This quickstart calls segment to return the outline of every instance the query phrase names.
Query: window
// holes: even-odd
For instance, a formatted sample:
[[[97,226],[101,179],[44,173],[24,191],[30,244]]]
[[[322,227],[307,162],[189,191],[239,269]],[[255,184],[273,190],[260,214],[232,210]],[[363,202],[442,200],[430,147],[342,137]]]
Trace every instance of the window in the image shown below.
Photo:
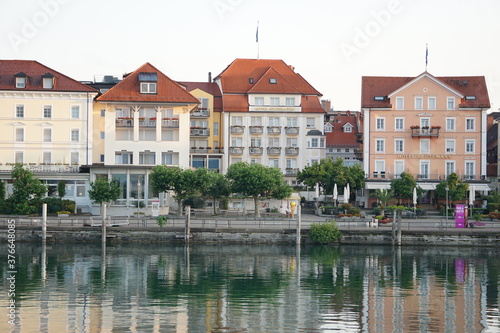
[[[272,167],[279,168],[279,159],[269,159],[269,166]]]
[[[455,172],[455,161],[446,161],[446,176],[449,176],[450,174]]]
[[[432,96],[431,96],[429,97],[428,98],[428,110],[435,110],[436,108],[436,97]]]
[[[324,148],[325,146],[325,140],[324,138],[320,138],[320,148]],[[347,152],[350,150],[346,149],[346,153]]]
[[[250,160],[250,164],[259,164],[261,163],[261,159],[260,158],[256,158],[252,157]]]
[[[277,84],[277,79],[275,78],[270,78],[269,81],[270,84]]]
[[[453,139],[447,139],[445,142],[446,153],[455,153],[455,140]]]
[[[342,149],[338,148],[337,149],[337,153],[341,153],[342,151]]]
[[[287,97],[286,100],[286,106],[295,106],[295,97]]]
[[[309,117],[307,118],[306,119],[306,127],[309,128],[315,128],[315,118],[311,118]]]
[[[199,102],[200,100],[200,106],[199,104],[198,109],[204,110],[208,110],[209,106],[209,99],[207,98],[198,98]]]
[[[385,171],[385,161],[381,160],[376,160],[375,163],[375,171],[380,172]]]
[[[15,141],[19,142],[23,142],[24,140],[24,128],[16,128],[15,130],[15,134],[16,138]]]
[[[293,169],[297,168],[297,160],[294,158],[287,158],[286,161],[286,168]]]
[[[80,117],[80,107],[77,105],[73,106],[71,106],[71,118],[74,119],[79,119]]]
[[[141,82],[140,85],[140,92],[144,94],[155,94],[156,92],[156,83],[154,82]]]
[[[130,152],[116,152],[115,155],[115,164],[133,164],[133,154]]]
[[[100,139],[104,140],[105,138],[105,132],[101,131],[100,134]]]
[[[446,130],[449,131],[455,131],[456,127],[455,125],[456,119],[454,118],[446,118]]]
[[[297,127],[297,118],[287,118],[287,126],[290,127]]]
[[[346,133],[350,133],[352,132],[352,128],[353,128],[350,124],[346,124],[344,127],[344,132]]]
[[[399,178],[402,172],[404,172],[404,161],[395,161],[394,164],[394,169],[395,177],[398,178]]]
[[[72,129],[71,132],[71,141],[74,142],[78,142],[80,141],[79,134],[79,129]]]
[[[260,117],[251,117],[251,125],[254,126],[261,126],[262,124],[262,118]]]
[[[139,164],[155,164],[155,153],[153,152],[140,152],[139,155]]]
[[[396,139],[395,142],[395,153],[403,153],[404,151],[404,140],[402,139]]]
[[[46,89],[53,89],[53,78],[51,77],[45,77],[42,79],[43,83],[43,88]]]
[[[420,142],[420,153],[422,154],[426,154],[430,153],[430,140],[428,139],[421,139]]]
[[[234,147],[241,147],[243,146],[243,142],[241,137],[235,137],[237,138],[232,138],[231,141],[231,146]]]
[[[385,118],[381,118],[379,117],[377,118],[376,119],[376,129],[379,130],[385,130]]]
[[[269,126],[279,126],[279,117],[270,117],[269,120]]]
[[[474,131],[475,129],[475,119],[473,118],[466,118],[466,131]]]
[[[272,97],[270,98],[271,106],[278,106],[280,105],[280,101],[279,97]]]
[[[420,161],[420,178],[423,179],[428,179],[429,177],[430,162],[428,161]]]
[[[279,138],[271,137],[269,139],[269,147],[280,147]]]
[[[289,147],[298,147],[298,139],[296,138],[287,138],[286,141],[286,146]]]
[[[415,110],[422,110],[423,108],[423,97],[419,96],[416,96],[415,99]]]
[[[345,150],[346,153],[349,153],[350,151],[349,147],[348,149],[347,147]]]
[[[466,139],[465,142],[465,152],[468,153],[474,153],[475,151],[475,140],[473,139]]]
[[[52,163],[51,160],[51,152],[43,152],[43,163],[50,164],[48,163]]]
[[[173,153],[163,152],[162,155],[162,164],[167,165],[171,165],[175,164],[174,161],[174,155]]]
[[[79,163],[79,153],[77,152],[71,152],[71,164],[74,165],[78,165]]]
[[[396,109],[399,110],[404,110],[404,97],[396,97]]]
[[[262,146],[261,142],[261,138],[251,138],[251,147],[260,147]]]
[[[240,116],[234,116],[236,117],[232,117],[232,125],[239,125],[239,126],[243,125],[243,118]]]
[[[100,111],[100,115],[101,117],[105,117],[105,109],[101,109]]]
[[[51,118],[52,116],[52,108],[49,104],[48,106],[44,106],[43,109],[43,118]]]
[[[24,155],[22,151],[16,151],[15,154],[15,163],[24,163]]]
[[[214,122],[213,125],[213,134],[214,136],[218,136],[219,134],[219,124],[218,122]]]
[[[43,131],[43,142],[51,142],[51,135],[52,131],[51,128],[44,128]]]
[[[318,146],[318,138],[312,138],[311,141],[311,147],[313,148],[317,148]]]
[[[26,88],[26,84],[27,78],[24,76],[18,77],[20,76],[16,77],[16,88]]]
[[[327,133],[332,133],[333,131],[333,127],[329,124],[327,123],[324,127],[324,132]]]
[[[454,97],[447,97],[447,110],[454,110],[455,108],[455,101]]]
[[[403,131],[404,129],[404,118],[395,118],[395,130],[398,131]]]
[[[24,105],[16,105],[16,118],[24,118]]]
[[[100,154],[100,162],[103,163],[104,163],[105,159],[105,155],[104,154]]]
[[[425,117],[421,117],[423,118],[420,118],[420,126],[423,127],[429,127],[430,125],[430,118]]]
[[[381,152],[381,153],[385,152],[385,139],[376,139],[376,152]]]
[[[264,104],[264,97],[255,97],[255,105],[259,106],[263,106]]]
[[[466,161],[465,164],[465,172],[466,180],[474,180],[475,178],[475,162],[473,161]]]

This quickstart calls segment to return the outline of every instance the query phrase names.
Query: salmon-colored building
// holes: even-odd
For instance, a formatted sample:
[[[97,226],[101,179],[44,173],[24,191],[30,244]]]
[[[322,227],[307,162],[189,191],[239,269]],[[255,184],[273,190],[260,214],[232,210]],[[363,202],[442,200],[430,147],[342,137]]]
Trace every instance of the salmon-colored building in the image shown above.
[[[415,77],[362,77],[362,109],[364,140],[363,157],[364,169],[367,175],[366,189],[390,188],[390,181],[404,172],[412,174],[421,188],[427,191],[421,203],[434,203],[436,199],[434,193],[435,186],[445,179],[451,173],[456,173],[463,180],[473,185],[476,191],[489,191],[486,175],[486,140],[487,114],[490,104],[484,76],[436,77],[427,72]],[[369,204],[366,196],[365,203]]]

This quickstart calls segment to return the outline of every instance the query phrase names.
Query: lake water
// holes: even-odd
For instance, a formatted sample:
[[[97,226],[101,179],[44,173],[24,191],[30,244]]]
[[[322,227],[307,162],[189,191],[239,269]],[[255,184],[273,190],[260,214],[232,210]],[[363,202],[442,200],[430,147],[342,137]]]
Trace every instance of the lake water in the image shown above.
[[[0,298],[0,332],[219,332],[223,333],[256,332],[500,332],[499,289],[500,269],[498,248],[415,247],[397,249],[375,246],[304,246],[300,248],[293,246],[192,245],[188,247],[167,245],[135,245],[109,246],[103,251],[100,245],[60,244],[43,247],[37,244],[16,243],[15,272],[10,274],[6,255],[1,256],[2,292]],[[10,300],[14,300],[15,326],[9,324]],[[15,290],[15,296],[9,297],[9,289]],[[7,280],[13,274],[16,280]]]

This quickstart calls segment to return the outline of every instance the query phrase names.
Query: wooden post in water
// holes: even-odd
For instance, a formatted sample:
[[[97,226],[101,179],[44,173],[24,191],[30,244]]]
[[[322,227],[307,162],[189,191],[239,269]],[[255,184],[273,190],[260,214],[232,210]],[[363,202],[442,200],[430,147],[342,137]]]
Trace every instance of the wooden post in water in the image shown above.
[[[106,244],[106,203],[102,203],[102,240],[102,244]]]
[[[301,207],[299,203],[297,206],[297,222],[296,239],[296,245],[300,245],[301,243]]]
[[[47,204],[45,203],[43,203],[42,208],[42,243],[45,244],[47,235],[46,233],[47,225]]]
[[[185,241],[188,242],[189,242],[190,234],[190,205],[187,205],[185,208],[186,212],[186,216],[185,231]]]
[[[398,209],[399,210],[395,210],[395,211],[397,218],[397,245],[399,246],[401,245],[402,237],[401,222],[402,224],[402,211]]]

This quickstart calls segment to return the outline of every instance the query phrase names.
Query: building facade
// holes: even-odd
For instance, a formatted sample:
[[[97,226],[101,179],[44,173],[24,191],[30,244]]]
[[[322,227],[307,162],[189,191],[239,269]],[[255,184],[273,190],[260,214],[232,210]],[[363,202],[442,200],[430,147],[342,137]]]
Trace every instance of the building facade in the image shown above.
[[[436,77],[426,72],[416,77],[362,77],[362,106],[364,141],[363,157],[364,169],[367,176],[366,189],[388,188],[391,179],[396,178],[404,171],[412,174],[421,188],[427,191],[421,203],[435,203],[434,189],[437,184],[444,180],[451,173],[457,173],[461,179],[473,185],[476,191],[489,191],[486,176],[486,138],[487,114],[490,104],[485,79],[481,76],[453,77]]]
[[[296,184],[297,171],[325,157],[324,112],[320,100],[321,94],[291,67],[281,60],[249,59],[236,59],[220,74],[215,79],[222,93],[223,103],[223,145],[226,149],[226,161],[223,172],[225,172],[230,164],[242,161],[261,164],[282,169],[286,180],[292,185]]]
[[[92,130],[93,99],[98,94],[96,90],[66,76],[36,61],[14,60],[0,60],[0,107],[3,111],[3,116],[0,120],[0,153],[2,157],[0,165],[0,178],[7,180],[7,191],[11,192],[10,173],[13,165],[17,163],[23,164],[48,186],[48,196],[58,196],[57,189],[58,183],[63,180],[66,184],[66,199],[75,200],[77,209],[85,210],[89,205],[88,193],[89,179],[88,173],[82,172],[80,167],[93,162],[93,143]]]

